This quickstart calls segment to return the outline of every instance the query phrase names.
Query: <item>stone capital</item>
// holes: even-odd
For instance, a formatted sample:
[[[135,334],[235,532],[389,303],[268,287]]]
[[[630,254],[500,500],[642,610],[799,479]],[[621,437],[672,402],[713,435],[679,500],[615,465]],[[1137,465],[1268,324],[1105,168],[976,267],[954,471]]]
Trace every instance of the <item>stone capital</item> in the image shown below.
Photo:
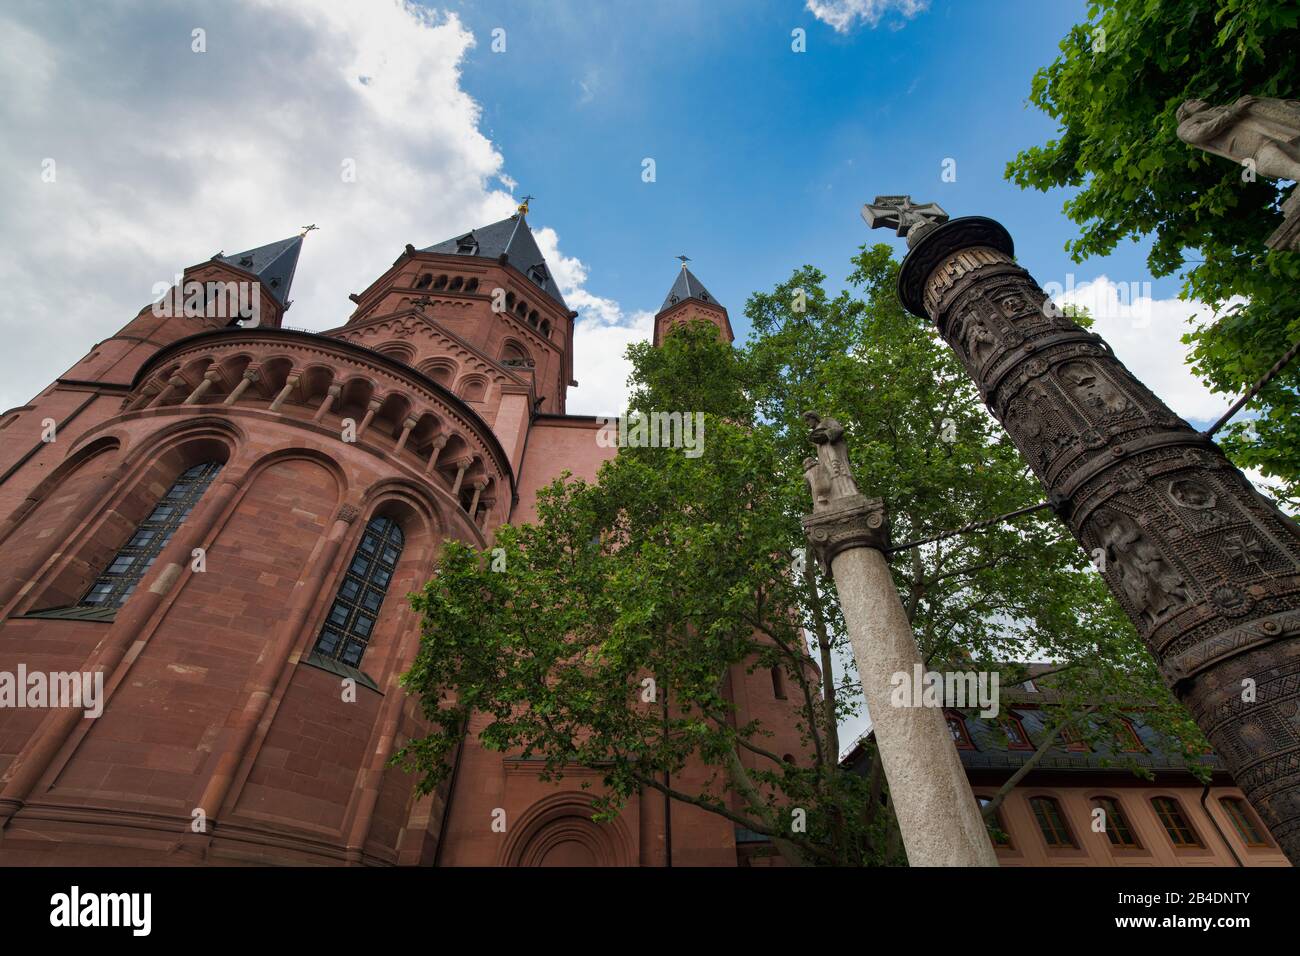
[[[809,545],[820,564],[828,572],[835,557],[843,551],[854,548],[870,548],[886,553],[890,546],[889,527],[883,499],[854,495],[835,499],[824,509],[803,518],[802,523]]]

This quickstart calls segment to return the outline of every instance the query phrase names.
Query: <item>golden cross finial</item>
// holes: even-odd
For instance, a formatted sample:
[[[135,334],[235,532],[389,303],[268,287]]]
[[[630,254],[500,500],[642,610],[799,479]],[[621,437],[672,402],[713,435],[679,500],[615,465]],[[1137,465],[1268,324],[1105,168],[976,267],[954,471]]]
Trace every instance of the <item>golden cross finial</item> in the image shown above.
[[[520,204],[518,207],[518,212],[522,214],[527,214],[529,211],[529,203],[534,197],[530,195],[525,195],[522,199]]]

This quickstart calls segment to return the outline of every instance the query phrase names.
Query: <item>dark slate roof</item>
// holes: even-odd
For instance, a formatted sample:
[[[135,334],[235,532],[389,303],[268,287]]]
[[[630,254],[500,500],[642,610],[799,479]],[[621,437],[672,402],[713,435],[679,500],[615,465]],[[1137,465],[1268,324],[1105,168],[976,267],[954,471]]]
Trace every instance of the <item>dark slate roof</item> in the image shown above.
[[[683,265],[660,310],[662,312],[687,299],[692,298],[709,304],[718,305],[716,301],[699,280]]]
[[[216,259],[254,274],[281,305],[285,305],[295,271],[303,240],[301,234],[286,239],[232,255],[217,255]]]
[[[511,217],[470,231],[420,250],[424,252],[454,255],[471,255],[481,258],[497,259],[504,254],[509,264],[531,279],[556,302],[567,311],[569,310],[522,213],[517,213]],[[463,245],[473,251],[462,251]]]
[[[1033,755],[1048,730],[1041,705],[1059,703],[1059,694],[1052,686],[1051,672],[1058,670],[1055,664],[1031,663],[1020,665],[1031,679],[1025,683],[1000,688],[1000,710],[998,718],[981,718],[977,710],[959,709],[975,750],[958,747],[959,756],[966,771],[1015,771]],[[1143,751],[1123,752],[1108,740],[1089,740],[1087,750],[1071,750],[1059,738],[1036,765],[1035,771],[1074,771],[1127,770],[1129,763],[1155,771],[1188,771],[1189,763],[1175,742],[1145,724],[1142,718],[1142,702],[1137,701],[1125,714],[1143,746]],[[1012,749],[1006,736],[999,727],[999,719],[1010,714],[1018,717],[1033,746],[1032,750]],[[841,759],[841,767],[864,773],[869,764],[864,758],[866,744],[872,735],[868,731]],[[1219,757],[1212,752],[1201,756],[1198,761],[1217,773],[1225,768]],[[1048,674],[1045,680],[1039,674]]]
[[[1127,716],[1144,748],[1142,752],[1121,752],[1108,741],[1091,742],[1087,751],[1071,751],[1063,745],[1050,748],[1037,765],[1038,770],[1078,770],[1125,769],[1125,762],[1131,758],[1133,764],[1153,770],[1187,770],[1188,762],[1174,743],[1143,723],[1139,712],[1130,712]],[[1033,750],[1010,749],[1005,735],[998,729],[996,720],[980,718],[976,712],[964,711],[963,718],[975,750],[958,748],[960,759],[967,770],[989,769],[1014,771],[1033,755]],[[1047,730],[1042,711],[1034,707],[1004,706],[1000,716],[1010,713],[1019,718],[1036,750]],[[1216,754],[1205,754],[1201,760],[1215,771],[1224,767]]]

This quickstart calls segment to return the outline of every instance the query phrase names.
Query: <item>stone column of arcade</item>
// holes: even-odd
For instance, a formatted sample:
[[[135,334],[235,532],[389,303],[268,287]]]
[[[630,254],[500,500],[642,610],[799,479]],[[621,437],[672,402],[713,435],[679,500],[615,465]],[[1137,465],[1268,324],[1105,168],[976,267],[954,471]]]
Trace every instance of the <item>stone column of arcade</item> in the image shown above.
[[[929,319],[965,365],[989,409],[1003,425],[1047,491],[1054,508],[1086,551],[1101,556],[1104,580],[1140,634],[1177,697],[1184,703],[1292,863],[1300,863],[1300,528],[1258,493],[1209,438],[1190,427],[1128,371],[1099,336],[1083,329],[1055,308],[1029,273],[1014,262],[1012,238],[1001,224],[985,217],[951,220],[936,206],[914,206],[906,196],[890,196],[863,207],[868,225],[896,227],[910,247],[901,269],[897,291],[911,313]]]
[[[913,866],[997,866],[997,859],[941,708],[893,705],[890,698],[895,674],[911,675],[921,659],[911,626],[896,589],[884,553],[890,542],[883,501],[861,495],[852,476],[841,426],[834,419],[805,415],[813,429],[811,438],[818,447],[818,457],[804,461],[814,512],[802,521],[811,549],[833,576],[909,864]]]
[[[285,618],[273,640],[266,642],[253,667],[253,673],[242,690],[243,706],[231,714],[221,738],[215,765],[197,805],[206,815],[209,837],[255,732],[280,678],[297,663],[289,657],[316,602],[351,524],[360,515],[357,507],[346,503],[340,507],[328,531],[321,540],[310,562],[308,574],[295,584],[295,591],[287,605]]]

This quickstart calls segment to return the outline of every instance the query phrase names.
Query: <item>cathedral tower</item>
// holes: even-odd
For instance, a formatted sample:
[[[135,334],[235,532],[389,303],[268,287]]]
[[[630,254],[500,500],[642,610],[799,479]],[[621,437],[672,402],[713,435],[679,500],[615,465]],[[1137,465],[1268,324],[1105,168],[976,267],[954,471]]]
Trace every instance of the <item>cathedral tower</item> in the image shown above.
[[[499,524],[533,519],[537,492],[565,470],[589,481],[617,450],[598,445],[599,420],[565,413],[572,380],[574,318],[528,226],[526,204],[515,215],[420,249],[409,244],[386,271],[358,295],[344,324],[320,333],[283,327],[303,236],[191,265],[179,282],[30,402],[0,418],[0,674],[87,675],[94,699],[0,709],[0,863],[139,864],[268,863],[501,865],[560,862],[662,865],[675,826],[674,863],[735,864],[739,858],[733,826],[721,817],[645,795],[610,824],[594,825],[586,783],[599,787],[600,773],[578,769],[562,784],[540,782],[532,769],[480,745],[471,726],[449,785],[424,798],[414,794],[414,777],[386,763],[402,742],[427,731],[421,708],[397,682],[417,651],[421,624],[403,597],[425,584],[445,540],[486,548]],[[774,720],[779,747],[797,748],[787,705],[742,668],[730,677],[740,719]],[[731,339],[725,311],[684,267],[656,323],[656,341],[672,322],[704,315]],[[507,841],[489,827],[494,807],[514,821]],[[41,440],[46,420],[55,421],[54,440]]]
[[[717,302],[688,268],[686,257],[682,256],[681,269],[655,318],[653,344],[659,347],[668,330],[675,325],[700,320],[709,322],[717,327],[721,336],[729,343],[735,340],[726,309]]]

